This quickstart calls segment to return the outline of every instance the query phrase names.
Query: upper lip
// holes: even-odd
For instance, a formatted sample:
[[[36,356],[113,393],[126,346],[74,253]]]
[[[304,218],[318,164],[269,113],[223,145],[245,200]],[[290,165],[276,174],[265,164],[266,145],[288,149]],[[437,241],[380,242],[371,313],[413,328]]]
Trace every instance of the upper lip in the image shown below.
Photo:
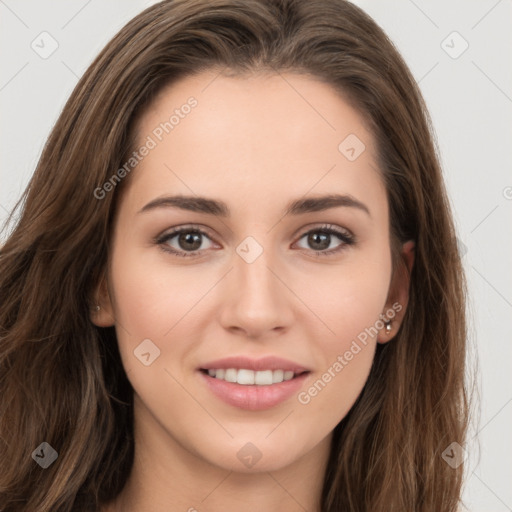
[[[230,368],[241,369],[249,369],[254,371],[271,370],[276,370],[281,369],[287,371],[293,371],[295,374],[311,370],[295,362],[274,356],[267,356],[255,359],[240,355],[215,360],[200,366],[200,369],[226,369]]]

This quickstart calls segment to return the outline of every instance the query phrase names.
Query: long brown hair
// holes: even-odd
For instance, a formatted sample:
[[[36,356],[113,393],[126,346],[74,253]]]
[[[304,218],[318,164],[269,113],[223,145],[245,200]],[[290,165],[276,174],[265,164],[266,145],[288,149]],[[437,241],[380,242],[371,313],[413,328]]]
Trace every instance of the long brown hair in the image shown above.
[[[125,161],[133,149],[136,121],[159,91],[181,78],[212,68],[242,77],[249,73],[290,71],[309,75],[330,85],[351,101],[368,124],[377,144],[379,168],[387,188],[394,271],[398,268],[400,243],[414,239],[416,246],[407,311],[399,332],[391,342],[378,346],[368,381],[352,409],[335,429],[321,500],[321,511],[389,511],[454,512],[460,500],[464,464],[452,469],[441,454],[452,441],[464,445],[469,415],[469,394],[465,383],[466,327],[466,284],[429,116],[417,84],[392,42],[366,12],[344,0],[182,0],[157,3],[134,18],[111,40],[80,79],[50,135],[30,183],[13,211],[22,210],[0,253],[0,509],[4,512],[60,512],[95,510],[122,490],[133,463],[132,389],[121,364],[114,328],[97,328],[90,320],[93,290],[107,271],[113,217],[120,193],[128,178],[100,200],[95,193]],[[30,456],[43,441],[59,452],[57,460],[44,470]]]

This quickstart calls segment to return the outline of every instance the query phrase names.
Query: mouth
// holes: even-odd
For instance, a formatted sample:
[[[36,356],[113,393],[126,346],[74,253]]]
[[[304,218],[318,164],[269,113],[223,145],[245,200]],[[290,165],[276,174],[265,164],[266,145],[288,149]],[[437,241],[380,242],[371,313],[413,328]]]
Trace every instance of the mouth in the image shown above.
[[[253,370],[241,368],[211,369],[200,368],[197,373],[212,396],[233,407],[249,411],[264,411],[285,403],[298,394],[308,378],[311,371],[296,371],[279,369],[273,370]]]
[[[269,354],[257,358],[244,354],[234,354],[228,357],[200,363],[197,368],[197,375],[201,376],[201,381],[211,395],[233,407],[253,411],[260,411],[269,409],[286,402],[300,391],[310,377],[312,370],[298,362],[277,355]]]
[[[309,373],[308,370],[296,372],[290,370],[278,369],[258,370],[230,368],[209,369],[201,368],[200,371],[204,374],[214,379],[221,380],[227,382],[244,386],[269,386],[292,380]]]

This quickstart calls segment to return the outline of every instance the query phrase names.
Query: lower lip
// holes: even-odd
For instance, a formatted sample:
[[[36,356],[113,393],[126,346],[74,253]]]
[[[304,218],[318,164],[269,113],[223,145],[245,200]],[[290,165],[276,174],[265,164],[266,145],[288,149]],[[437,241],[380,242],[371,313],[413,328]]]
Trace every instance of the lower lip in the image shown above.
[[[287,381],[270,385],[242,385],[225,381],[211,377],[206,373],[199,371],[199,372],[211,391],[219,398],[228,404],[246,410],[256,411],[268,409],[277,405],[285,401],[298,392],[309,374],[309,371]]]

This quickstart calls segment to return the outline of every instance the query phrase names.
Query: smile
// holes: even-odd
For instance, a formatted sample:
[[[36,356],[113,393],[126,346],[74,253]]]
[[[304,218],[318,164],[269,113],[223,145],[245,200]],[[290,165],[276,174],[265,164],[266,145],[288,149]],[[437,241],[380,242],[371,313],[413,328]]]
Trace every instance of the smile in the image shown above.
[[[242,369],[229,368],[227,369],[201,369],[198,373],[208,390],[214,397],[231,406],[250,411],[257,411],[269,409],[285,402],[300,391],[311,372],[307,371],[296,374],[292,371],[276,370],[269,370],[257,371]],[[228,378],[235,379],[231,382],[226,380],[226,373]],[[215,372],[215,376],[208,374]],[[263,383],[256,383],[256,379]],[[273,379],[270,384],[270,377]],[[276,382],[274,382],[274,374]]]

